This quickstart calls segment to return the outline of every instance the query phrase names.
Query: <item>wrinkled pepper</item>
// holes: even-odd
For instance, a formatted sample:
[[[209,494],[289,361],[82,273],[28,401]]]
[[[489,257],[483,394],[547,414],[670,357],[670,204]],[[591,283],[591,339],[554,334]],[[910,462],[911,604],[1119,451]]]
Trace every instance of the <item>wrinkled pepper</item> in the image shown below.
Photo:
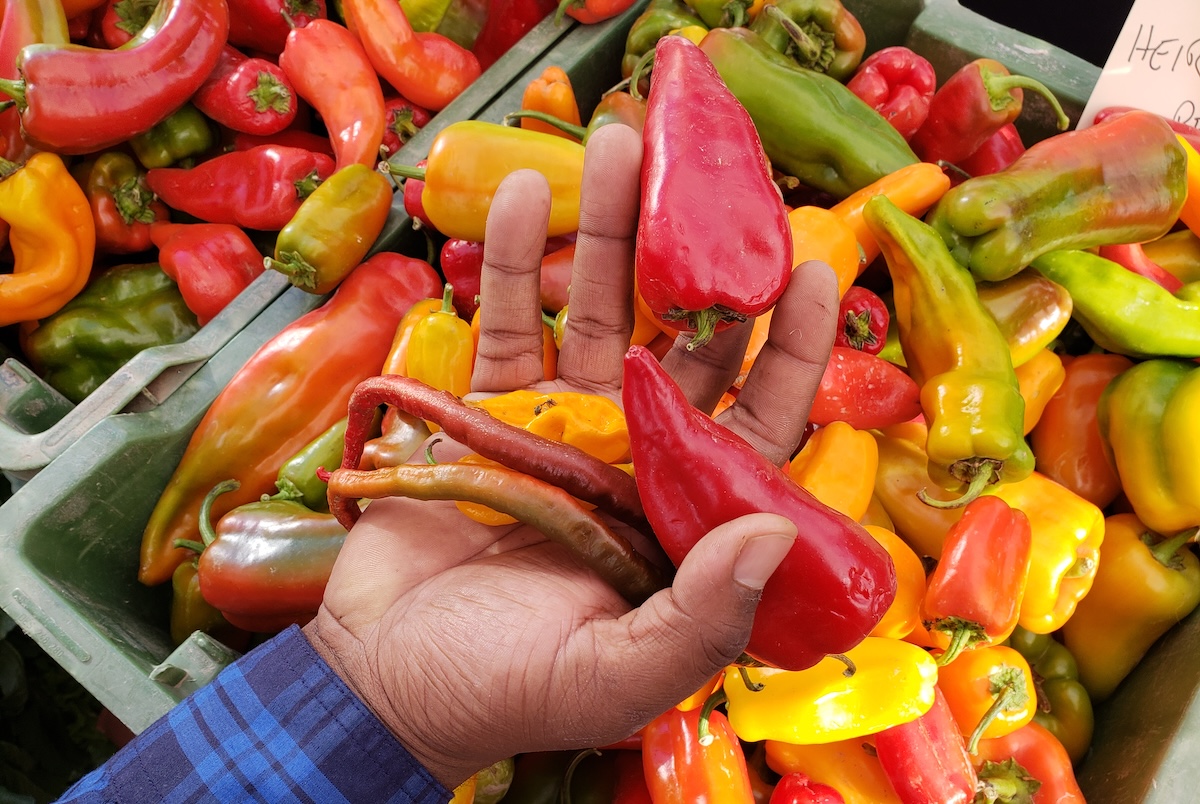
[[[1200,604],[1200,562],[1187,545],[1198,537],[1194,528],[1164,539],[1149,529],[1133,514],[1117,514],[1105,520],[1105,538],[1100,551],[1100,566],[1091,590],[1062,629],[1063,641],[1079,663],[1079,678],[1095,701],[1107,699],[1159,638]]]
[[[413,325],[407,346],[405,361],[405,375],[418,380],[437,390],[446,391],[461,398],[471,391],[471,376],[474,360],[474,346],[470,324],[459,317],[452,303],[453,287],[447,283],[444,287],[441,305],[418,319]]]
[[[63,14],[63,5],[56,0],[13,0],[0,6],[0,78],[14,80],[21,76],[17,67],[18,54],[24,46],[41,43],[55,45],[63,45],[70,41],[67,19]],[[15,107],[0,111],[0,158],[19,161],[29,154],[21,128],[20,114]]]
[[[1098,424],[1122,482],[1123,489],[1139,519],[1154,531],[1168,535],[1200,525],[1200,474],[1195,470],[1194,460],[1200,439],[1200,371],[1192,362],[1167,360],[1150,360],[1135,365],[1114,379],[1102,395],[1098,407]]]
[[[896,639],[904,639],[921,624],[921,607],[927,588],[926,569],[921,559],[909,545],[887,526],[865,524],[864,520],[860,520],[868,532],[889,554],[897,575],[897,594],[887,612],[872,631],[869,636]]]
[[[687,349],[702,348],[720,329],[766,312],[784,292],[792,272],[792,236],[785,209],[751,119],[723,83],[701,48],[680,37],[666,37],[657,43],[643,139],[644,149],[641,177],[641,207],[636,242],[637,290],[657,317],[682,331],[694,333]],[[716,186],[723,189],[711,197],[707,215],[681,214],[693,208],[698,194]]]
[[[200,155],[209,150],[215,141],[209,121],[189,102],[148,130],[130,138],[129,144],[142,166],[148,169],[168,167]]]
[[[360,381],[378,373],[401,315],[417,300],[436,294],[441,284],[429,264],[386,251],[363,263],[324,305],[296,320],[258,350],[220,392],[193,433],[189,445],[153,511],[143,535],[139,580],[151,586],[167,580],[187,552],[174,547],[175,539],[196,539],[200,501],[216,483],[234,475],[242,484],[240,491],[223,496],[214,507],[215,516],[271,492],[280,465],[345,414],[350,393]]]
[[[283,70],[273,62],[260,58],[248,58],[232,47],[226,45],[216,67],[192,99],[197,109],[209,118],[231,130],[258,135],[271,135],[286,129],[296,119],[297,101],[294,89]]]
[[[1015,369],[1020,391],[1025,403],[1023,430],[1026,436],[1032,431],[1039,421],[1051,397],[1058,391],[1065,379],[1065,369],[1061,358],[1051,349],[1043,349],[1030,360]]]
[[[1037,708],[1033,720],[1053,734],[1065,748],[1073,763],[1077,764],[1083,760],[1091,744],[1094,728],[1094,715],[1090,695],[1080,680],[1079,667],[1072,653],[1062,644],[1049,635],[1039,635],[1018,627],[1010,637],[1009,645],[1024,656],[1032,669],[1037,697]]]
[[[859,737],[848,740],[824,744],[798,745],[769,740],[764,743],[767,765],[778,774],[803,773],[816,782],[828,785],[838,791],[848,804],[899,804],[900,800],[893,789],[875,755],[873,746]]]
[[[942,236],[956,261],[982,280],[997,281],[1010,277],[1042,255],[1054,250],[1150,240],[1168,232],[1175,223],[1186,194],[1186,156],[1164,119],[1150,113],[1131,113],[1096,126],[1060,134],[1035,144],[1003,172],[971,178],[946,193],[926,219]]]
[[[745,758],[738,739],[722,712],[712,711],[708,721],[708,733],[713,740],[705,745],[698,736],[701,710],[682,711],[672,707],[648,724],[642,732],[642,752],[644,771],[652,799],[656,802],[721,802],[725,804],[753,804],[754,800]]]
[[[9,243],[15,260],[12,273],[4,276],[0,289],[0,326],[44,318],[56,312],[83,289],[91,272],[96,240],[94,221],[87,196],[70,174],[59,156],[42,151],[21,165],[0,159],[0,219],[9,225]]]
[[[293,285],[307,292],[322,295],[334,290],[362,261],[384,228],[391,206],[393,193],[390,182],[376,171],[359,164],[350,164],[336,172],[303,201],[293,217],[279,233],[273,258],[265,258],[263,266],[282,272]]]
[[[960,730],[943,693],[938,689],[932,707],[922,716],[912,721],[883,730],[874,737],[878,760],[902,804],[968,804],[973,801],[977,784],[977,777]]]
[[[521,109],[551,115],[570,125],[579,126],[581,122],[579,109],[569,77],[563,69],[556,65],[547,66],[541,74],[528,83],[523,93]],[[582,141],[582,136],[574,137],[560,128],[533,118],[523,118],[520,124],[522,128],[574,139]]]
[[[841,83],[829,76],[800,68],[747,29],[716,29],[706,36],[701,46],[734,96],[751,116],[772,166],[808,186],[842,199],[891,173],[918,160],[900,134],[891,125]]]
[[[748,27],[774,49],[790,57],[801,67],[825,74],[841,82],[848,80],[861,62],[866,46],[866,36],[857,19],[839,0],[773,0],[765,4],[752,23]],[[717,27],[720,23],[705,19],[709,27]]]
[[[1104,509],[1121,493],[1121,480],[1105,454],[1105,442],[1100,430],[1098,418],[1098,403],[1104,390],[1113,379],[1132,366],[1132,362],[1123,356],[1104,353],[1079,355],[1066,363],[1063,383],[1047,403],[1041,419],[1030,435],[1030,441],[1037,459],[1037,470],[1098,507]]]
[[[868,637],[845,653],[854,672],[839,658],[827,657],[808,669],[794,672],[769,668],[734,668],[727,670],[723,687],[728,699],[728,718],[733,731],[744,741],[775,740],[795,744],[835,742],[868,735],[918,718],[932,706],[939,671],[929,652],[901,640]],[[758,688],[752,690],[745,679]]]
[[[1003,736],[1019,728],[1032,720],[1037,704],[1033,675],[1024,656],[1008,646],[994,645],[977,648],[962,654],[939,669],[938,688],[943,693],[961,731],[967,738],[968,753],[975,754],[980,739]]]
[[[561,137],[480,121],[469,120],[451,124],[440,132],[431,146],[425,169],[384,162],[391,175],[424,182],[419,198],[425,214],[436,229],[446,236],[479,242],[484,240],[486,218],[493,196],[501,181],[511,172],[526,168],[540,171],[550,184],[552,199],[547,232],[550,237],[577,231],[579,224],[579,198],[583,167],[583,146]]]
[[[566,392],[540,393],[524,389],[468,403],[489,412],[494,418],[549,439],[573,445],[606,463],[623,463],[629,460],[629,434],[625,418],[619,406],[607,397],[591,394]]]
[[[276,56],[284,51],[287,38],[292,29],[305,27],[315,20],[327,18],[327,0],[227,0],[230,11],[229,43],[236,46]]]
[[[32,144],[63,154],[89,153],[113,146],[150,129],[171,115],[195,93],[216,65],[229,28],[229,13],[225,0],[162,0],[147,24],[130,42],[115,51],[51,43],[30,45],[21,50],[17,63],[21,80],[0,79],[0,92],[15,99],[26,139]]]
[[[878,195],[885,195],[890,201],[910,215],[921,216],[950,188],[950,181],[941,168],[931,164],[919,162],[901,168],[886,175],[844,199],[831,208],[853,231],[862,251],[860,273],[880,255],[880,249],[863,216],[864,207],[869,200]]]
[[[1085,799],[1075,778],[1070,759],[1062,745],[1051,733],[1037,723],[1029,723],[1005,736],[980,741],[978,756],[982,761],[979,771],[979,780],[987,786],[1001,782],[1015,794],[1013,801],[1023,800],[1019,797],[1023,792],[1035,804],[1084,804]],[[1005,764],[1012,759],[1014,764]]]
[[[622,78],[630,78],[637,64],[648,53],[654,50],[658,40],[675,30],[693,26],[709,27],[681,0],[651,0],[646,9],[634,22],[627,35],[625,50],[621,64]]]
[[[95,225],[97,250],[109,254],[129,254],[148,250],[151,246],[151,223],[169,220],[169,211],[147,186],[144,173],[128,154],[114,151],[104,153],[84,165],[82,170],[75,173],[89,200]]]
[[[862,640],[886,613],[896,593],[896,575],[886,551],[857,523],[819,503],[746,442],[689,405],[681,392],[646,348],[634,346],[626,353],[623,396],[625,410],[655,410],[658,416],[636,416],[627,420],[639,494],[648,503],[646,514],[668,556],[677,565],[705,532],[746,512],[769,511],[791,518],[800,530],[795,543],[763,591],[747,650],[751,656],[784,669],[799,670],[813,666],[828,654],[844,653]],[[679,471],[690,465],[698,471]]]
[[[195,317],[188,309],[176,285],[157,264],[116,266],[96,275],[82,291],[57,312],[41,321],[34,331],[25,336],[24,349],[35,369],[52,386],[73,402],[79,402],[98,387],[136,354],[148,348],[181,342],[191,337],[199,328]]]
[[[843,421],[834,421],[816,431],[790,463],[788,473],[793,480],[824,504],[857,521],[865,514],[872,495],[878,460],[878,451],[874,438],[867,432],[858,430]]]
[[[159,223],[151,227],[151,238],[159,250],[159,261],[164,272],[177,283],[184,301],[202,326],[216,316],[256,278],[263,272],[262,256],[244,231],[229,224],[181,224]]]
[[[1029,361],[1052,343],[1069,323],[1073,308],[1072,298],[1065,288],[1047,279],[1034,270],[1024,270],[1007,279],[997,282],[977,282],[977,293],[980,301],[997,324],[1008,345],[1014,370]]]
[[[966,504],[990,483],[1020,480],[1032,473],[1035,459],[1023,437],[1024,408],[1006,342],[995,322],[979,301],[974,283],[953,260],[934,229],[905,213],[881,195],[866,203],[863,216],[882,249],[893,283],[900,338],[911,376],[921,388],[922,407],[929,423],[927,448],[931,477],[949,489],[956,481],[968,487],[959,503]]]
[[[930,102],[936,90],[936,76],[933,66],[928,60],[906,47],[892,46],[875,52],[864,60],[846,83],[851,91],[887,120],[906,140],[910,140],[925,121],[929,113]]]

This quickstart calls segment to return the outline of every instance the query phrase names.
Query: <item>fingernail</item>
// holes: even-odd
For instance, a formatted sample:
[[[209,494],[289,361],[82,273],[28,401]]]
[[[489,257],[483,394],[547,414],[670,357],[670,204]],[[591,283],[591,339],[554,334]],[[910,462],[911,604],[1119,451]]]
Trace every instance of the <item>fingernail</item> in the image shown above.
[[[737,556],[733,570],[733,576],[735,581],[751,589],[761,590],[791,548],[794,542],[794,536],[790,534],[774,533],[766,533],[748,539]]]

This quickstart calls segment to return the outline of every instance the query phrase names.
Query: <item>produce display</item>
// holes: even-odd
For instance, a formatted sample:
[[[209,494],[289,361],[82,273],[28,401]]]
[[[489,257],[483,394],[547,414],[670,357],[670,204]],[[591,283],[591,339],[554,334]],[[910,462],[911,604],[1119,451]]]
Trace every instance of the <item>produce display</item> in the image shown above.
[[[639,554],[609,523],[615,519],[655,539],[673,565],[711,528],[752,510],[780,512],[798,524],[798,542],[765,588],[746,653],[703,688],[624,741],[588,752],[521,754],[470,779],[454,801],[533,801],[564,794],[611,802],[1083,802],[1074,771],[1087,763],[1096,714],[1159,638],[1200,605],[1200,479],[1193,466],[1200,428],[1200,130],[1134,108],[1110,108],[1076,131],[1046,86],[980,58],[939,82],[930,63],[904,46],[876,50],[840,0],[651,0],[629,31],[621,63],[594,67],[622,77],[585,118],[567,73],[554,65],[526,76],[522,103],[501,124],[468,119],[441,128],[422,165],[384,145],[386,131],[408,131],[463,90],[495,56],[500,22],[535,15],[517,4],[478,27],[475,52],[432,31],[442,20],[430,3],[343,0],[343,25],[320,14],[247,28],[235,2],[159,3],[118,51],[108,3],[87,12],[92,50],[66,49],[32,19],[58,2],[5,3],[0,54],[8,31],[42,32],[0,85],[16,104],[0,114],[9,148],[0,169],[0,216],[9,226],[13,280],[38,275],[1,323],[18,325],[28,360],[70,399],[82,399],[136,350],[189,337],[266,266],[309,293],[333,295],[254,352],[202,416],[142,534],[139,581],[171,588],[170,636],[178,644],[200,629],[235,648],[314,616],[339,547],[367,501],[389,496],[456,501],[463,515],[489,525],[525,521],[562,544],[635,605],[669,583],[671,568]],[[478,328],[484,226],[495,188],[510,171],[529,167],[546,175],[553,196],[542,282],[545,377],[552,377],[566,319],[585,141],[600,125],[637,128],[644,143],[633,329],[621,398],[523,391],[466,402]],[[713,419],[733,403],[766,340],[772,309],[798,264],[816,258],[833,267],[841,297],[839,330],[801,443],[792,455],[763,456]],[[738,377],[712,411],[693,408],[657,361],[681,332],[694,352],[729,326],[751,330]],[[429,261],[385,251],[366,258],[386,219],[396,186],[406,211],[429,236]],[[102,74],[55,87],[54,59],[144,71],[171,62],[134,96],[94,86]],[[1063,131],[1027,147],[1016,128],[1027,90],[1047,97]],[[75,93],[103,91],[131,106],[115,120],[63,122]],[[589,25],[625,11],[629,4],[564,1],[559,12]],[[432,434],[457,440],[471,455],[440,464],[422,448]],[[412,100],[387,111],[388,86]],[[298,120],[264,131],[263,114]]]

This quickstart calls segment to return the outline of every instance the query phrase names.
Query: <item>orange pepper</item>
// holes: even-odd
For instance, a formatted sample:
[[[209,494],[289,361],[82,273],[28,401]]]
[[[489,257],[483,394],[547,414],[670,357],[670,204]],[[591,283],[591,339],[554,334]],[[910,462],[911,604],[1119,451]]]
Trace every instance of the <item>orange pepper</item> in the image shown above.
[[[413,328],[421,320],[430,314],[442,308],[443,304],[442,299],[429,298],[417,302],[405,313],[397,327],[388,356],[381,371],[381,375],[396,374],[407,376],[406,371],[406,358]]]
[[[856,233],[845,220],[833,211],[815,206],[802,206],[794,209],[787,214],[792,234],[794,266],[811,259],[822,260],[832,267],[838,279],[839,297],[845,294],[864,266]]]
[[[676,705],[676,708],[682,711],[688,711],[700,708],[706,703],[710,696],[722,686],[725,675],[724,671],[719,672],[694,693]]]
[[[885,195],[891,202],[910,215],[921,217],[950,188],[950,180],[936,164],[920,162],[897,170],[849,196],[831,208],[853,231],[862,250],[862,268],[874,261],[880,255],[880,249],[863,218],[863,210],[867,202],[877,195]]]
[[[1176,134],[1177,138],[1187,153],[1187,197],[1180,213],[1180,220],[1195,234],[1200,235],[1200,155],[1183,136]]]
[[[574,126],[581,126],[580,113],[569,77],[561,67],[551,65],[545,68],[541,75],[534,79],[526,86],[522,101],[522,110],[537,111],[553,116]],[[521,127],[569,139],[578,143],[579,139],[547,123],[529,118],[521,118]]]
[[[872,497],[878,460],[878,449],[874,439],[869,432],[857,430],[845,422],[836,421],[817,430],[791,462],[789,473],[792,480],[809,492],[821,502],[855,520],[860,519],[866,512]]]
[[[1065,379],[1066,373],[1062,360],[1056,353],[1049,349],[1043,349],[1031,359],[1015,369],[1020,391],[1025,403],[1023,428],[1026,435],[1032,431],[1042,416],[1049,401],[1062,385]]]
[[[474,355],[474,344],[470,325],[458,316],[452,304],[452,286],[446,284],[441,307],[417,321],[411,332],[405,361],[406,376],[419,380],[436,389],[447,391],[459,397],[469,394]]]
[[[796,772],[805,774],[814,782],[830,786],[839,792],[847,804],[900,804],[900,800],[875,756],[870,739],[855,738],[836,742],[807,745],[797,745],[771,740],[765,742],[766,762],[771,769],[781,775]]]
[[[974,755],[980,739],[1002,737],[1029,723],[1037,710],[1037,695],[1032,672],[1026,659],[1013,648],[998,645],[978,648],[961,653],[956,659],[939,669],[938,684],[963,734],[968,736],[968,750]]]
[[[897,578],[897,592],[892,604],[874,629],[870,632],[870,636],[903,639],[913,632],[920,623],[920,608],[926,592],[926,576],[924,566],[912,548],[893,532],[885,528],[869,525],[865,529],[887,551],[893,562]]]

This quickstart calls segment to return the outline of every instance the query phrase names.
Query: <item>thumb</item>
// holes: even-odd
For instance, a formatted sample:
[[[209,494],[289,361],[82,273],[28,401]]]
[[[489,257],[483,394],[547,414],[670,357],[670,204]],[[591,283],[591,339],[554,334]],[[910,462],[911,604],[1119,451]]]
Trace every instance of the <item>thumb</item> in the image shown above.
[[[681,563],[671,588],[658,592],[638,608],[617,620],[595,621],[596,634],[594,663],[597,679],[611,679],[620,687],[604,691],[602,682],[592,688],[609,703],[620,701],[635,728],[696,691],[711,677],[738,657],[748,641],[755,612],[764,585],[793,545],[797,529],[789,519],[774,514],[755,513],[725,523],[703,537]]]

